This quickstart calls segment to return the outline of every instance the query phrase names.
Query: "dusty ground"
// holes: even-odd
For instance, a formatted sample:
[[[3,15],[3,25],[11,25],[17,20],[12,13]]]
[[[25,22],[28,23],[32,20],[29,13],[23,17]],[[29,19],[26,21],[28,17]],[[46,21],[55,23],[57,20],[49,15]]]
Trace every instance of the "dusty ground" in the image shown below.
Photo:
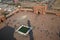
[[[5,30],[5,31],[2,31],[2,34],[7,34],[6,36],[8,37],[8,40],[10,38],[14,40],[16,39],[16,40],[33,40],[34,39],[34,40],[60,40],[60,34],[59,34],[60,33],[60,17],[57,16],[52,14],[46,14],[46,15],[36,15],[30,12],[20,12],[7,19],[7,21],[4,22],[8,23],[8,27],[4,27],[1,30]],[[23,25],[29,25],[27,24],[27,20],[30,20],[31,25],[33,28],[32,32],[31,32],[31,35],[23,36],[23,35],[21,35],[16,32],[15,31],[21,25],[23,24]],[[9,33],[12,33],[7,30],[13,31],[12,34],[11,35]],[[14,31],[10,29],[8,27],[13,28],[14,29]],[[10,37],[9,36],[7,36],[8,34],[10,35]],[[8,31],[7,33],[6,31]],[[16,38],[14,39],[14,38]],[[3,35],[4,36],[4,35]]]

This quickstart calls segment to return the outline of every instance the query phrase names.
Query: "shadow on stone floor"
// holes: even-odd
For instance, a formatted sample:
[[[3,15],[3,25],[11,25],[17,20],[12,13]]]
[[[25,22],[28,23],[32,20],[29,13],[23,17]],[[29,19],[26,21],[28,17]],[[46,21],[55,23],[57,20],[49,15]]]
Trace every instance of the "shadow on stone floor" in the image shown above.
[[[30,40],[34,40],[33,33],[32,29],[29,34],[30,38]],[[27,23],[30,28],[31,26],[31,24],[29,19]]]
[[[16,40],[14,37],[14,33],[15,29],[9,26],[6,26],[0,30],[0,40]]]

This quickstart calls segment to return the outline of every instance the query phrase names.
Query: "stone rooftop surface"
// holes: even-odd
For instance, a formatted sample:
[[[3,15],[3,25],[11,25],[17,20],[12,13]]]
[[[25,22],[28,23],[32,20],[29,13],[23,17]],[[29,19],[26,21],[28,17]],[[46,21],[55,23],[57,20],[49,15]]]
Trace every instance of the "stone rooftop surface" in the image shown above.
[[[17,40],[34,40],[32,39],[37,40],[60,40],[59,34],[60,30],[59,32],[60,28],[60,17],[57,16],[52,14],[40,15],[35,15],[34,13],[28,12],[20,12],[18,13],[13,16],[9,18],[8,18],[6,22],[8,22],[8,24],[10,27],[15,29],[13,34],[13,37]],[[27,21],[28,23],[28,20],[30,20],[30,24],[33,28],[32,32],[28,35],[26,36],[24,36],[16,32],[15,31],[19,26],[23,24],[24,25],[28,25]],[[25,16],[27,17],[22,17]],[[8,30],[9,30],[9,29],[8,28]]]
[[[37,15],[31,12],[19,12],[19,13],[17,13],[9,18],[5,22],[0,24],[0,40],[60,40],[60,17],[52,14],[41,15],[41,14]],[[21,25],[28,25],[29,24],[29,26],[33,27],[32,31],[26,36],[19,34],[19,33],[15,32],[17,28]],[[1,4],[0,4],[1,5]],[[29,20],[29,21],[28,20]],[[28,22],[29,22],[29,23]]]

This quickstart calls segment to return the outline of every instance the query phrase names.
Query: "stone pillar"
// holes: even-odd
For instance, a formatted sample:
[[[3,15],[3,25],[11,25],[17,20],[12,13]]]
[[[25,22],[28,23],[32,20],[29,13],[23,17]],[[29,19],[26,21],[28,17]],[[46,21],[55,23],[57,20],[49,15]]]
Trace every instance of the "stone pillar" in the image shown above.
[[[1,3],[3,1],[1,0],[0,0]]]

